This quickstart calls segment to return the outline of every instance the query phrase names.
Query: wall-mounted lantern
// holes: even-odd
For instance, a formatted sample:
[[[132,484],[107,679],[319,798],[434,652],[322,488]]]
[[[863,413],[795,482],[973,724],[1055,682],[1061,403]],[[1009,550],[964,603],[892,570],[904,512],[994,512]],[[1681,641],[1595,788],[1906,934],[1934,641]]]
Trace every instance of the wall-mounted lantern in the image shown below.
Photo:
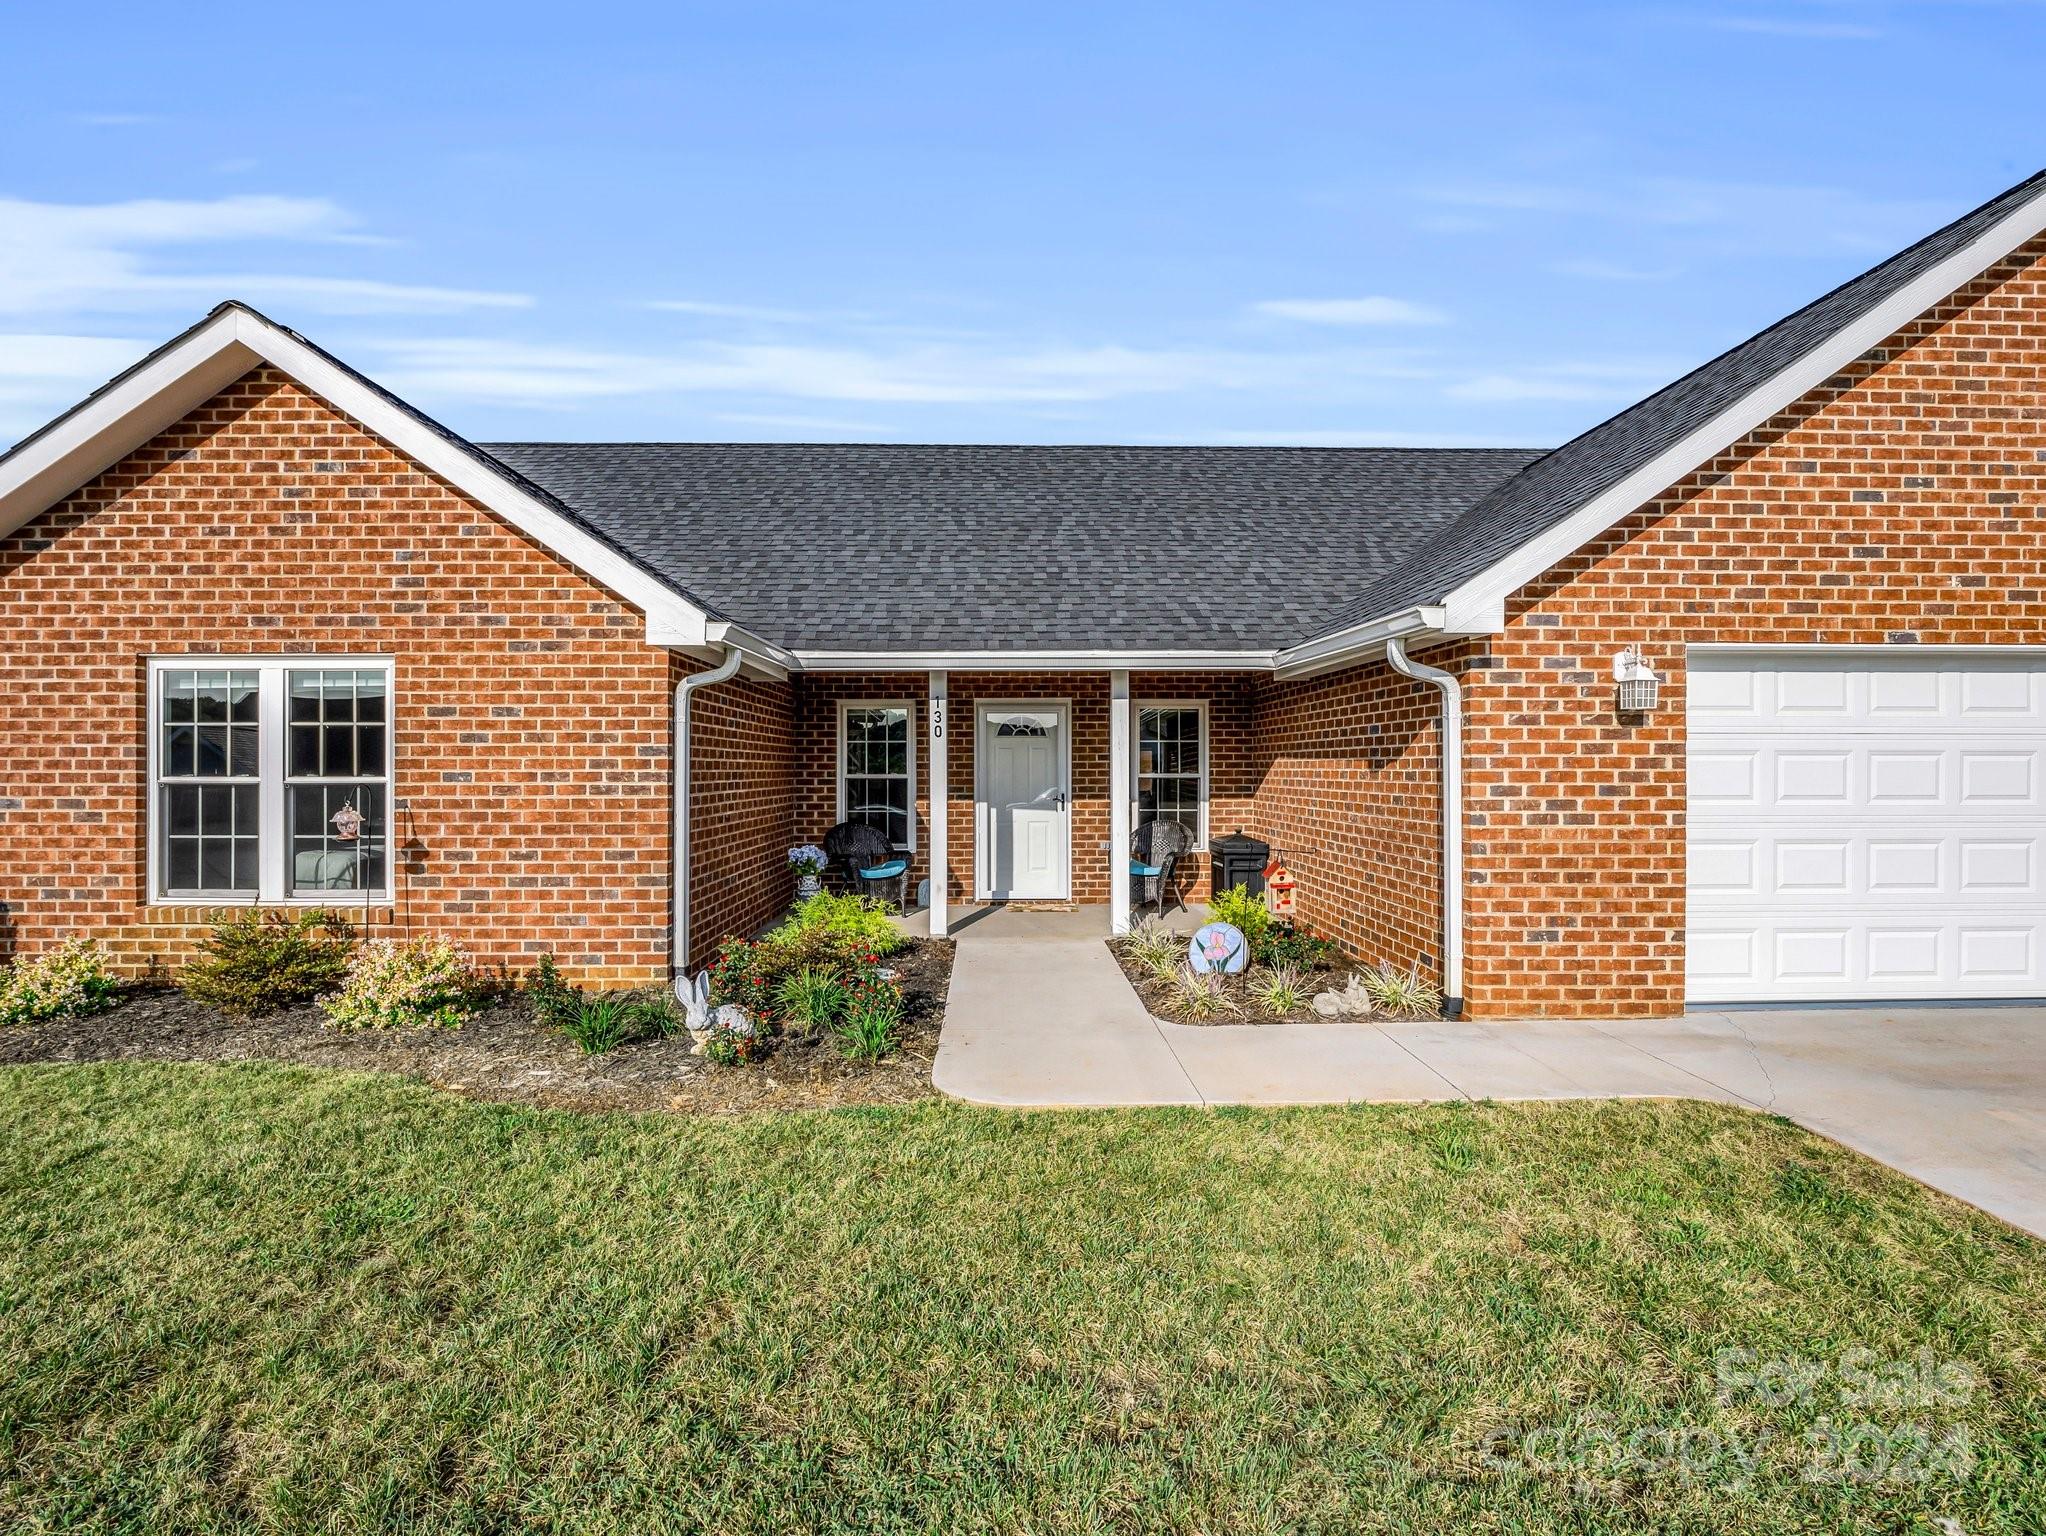
[[[1615,656],[1613,668],[1614,679],[1617,686],[1617,709],[1620,713],[1643,714],[1651,712],[1657,707],[1660,676],[1646,664],[1638,646],[1628,646]]]

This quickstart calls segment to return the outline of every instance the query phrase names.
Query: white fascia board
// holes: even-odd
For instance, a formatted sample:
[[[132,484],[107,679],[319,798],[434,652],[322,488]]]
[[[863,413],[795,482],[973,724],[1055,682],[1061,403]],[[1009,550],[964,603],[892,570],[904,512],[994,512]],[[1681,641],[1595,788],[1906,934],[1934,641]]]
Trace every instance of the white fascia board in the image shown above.
[[[240,340],[234,312],[223,312],[97,396],[86,400],[0,464],[0,537],[12,533],[191,412],[249,370],[261,359]]]
[[[707,615],[641,567],[560,514],[473,453],[435,433],[295,337],[245,311],[233,311],[241,343],[345,413],[357,419],[415,461],[486,506],[577,569],[616,592],[646,615],[648,643],[672,647],[705,643]]]
[[[1438,605],[1424,605],[1339,631],[1278,653],[1275,663],[1275,674],[1282,680],[1309,677],[1378,657],[1389,639],[1418,640],[1449,638],[1465,633],[1490,633],[1490,629],[1467,631],[1451,628],[1449,611]]]
[[[1553,527],[1455,588],[1444,600],[1453,610],[1467,604],[1501,604],[1510,596],[1852,364],[1858,358],[1963,287],[2046,228],[2046,191],[2042,191],[1965,247],[1926,272],[1858,320],[1825,340],[1651,461]]]
[[[817,672],[950,671],[1048,672],[1069,671],[1271,671],[1276,653],[1270,650],[1203,651],[1124,651],[1102,650],[1041,651],[887,651],[803,650],[792,653],[801,670]]]

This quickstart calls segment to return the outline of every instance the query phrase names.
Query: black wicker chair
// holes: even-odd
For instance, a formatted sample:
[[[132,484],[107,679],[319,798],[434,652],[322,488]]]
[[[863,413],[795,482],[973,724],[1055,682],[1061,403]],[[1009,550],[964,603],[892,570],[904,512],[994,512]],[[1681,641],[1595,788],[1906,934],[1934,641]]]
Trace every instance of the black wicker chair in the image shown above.
[[[851,888],[866,894],[874,887],[894,886],[897,910],[907,911],[908,860],[894,849],[884,833],[864,823],[842,822],[826,833],[823,844],[830,866],[841,872]]]
[[[1166,896],[1170,895],[1177,906],[1185,910],[1175,883],[1176,864],[1191,851],[1194,839],[1192,832],[1177,820],[1153,820],[1138,827],[1133,835],[1130,868],[1133,902],[1139,908],[1154,904],[1160,918],[1164,917]]]

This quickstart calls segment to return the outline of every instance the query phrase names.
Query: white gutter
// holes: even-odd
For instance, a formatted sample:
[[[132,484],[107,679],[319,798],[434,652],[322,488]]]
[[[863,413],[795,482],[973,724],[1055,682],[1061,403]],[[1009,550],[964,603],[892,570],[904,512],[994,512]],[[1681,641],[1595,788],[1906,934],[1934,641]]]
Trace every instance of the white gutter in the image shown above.
[[[1444,608],[1425,604],[1323,636],[1276,653],[1273,659],[1276,675],[1282,680],[1308,677],[1338,669],[1375,656],[1391,639],[1415,636],[1435,637],[1445,632],[1448,616]]]
[[[672,957],[673,983],[679,997],[685,993],[689,957],[690,875],[690,699],[697,690],[730,680],[740,669],[745,657],[737,647],[728,647],[723,660],[713,670],[687,675],[676,685],[673,730],[674,783],[673,788],[673,832],[674,854],[672,910],[673,953]]]
[[[1385,642],[1386,661],[1401,675],[1433,685],[1442,693],[1441,753],[1443,936],[1444,1013],[1453,1019],[1463,1011],[1464,898],[1462,729],[1463,711],[1461,684],[1452,673],[1412,661],[1406,654],[1401,639],[1394,637]]]

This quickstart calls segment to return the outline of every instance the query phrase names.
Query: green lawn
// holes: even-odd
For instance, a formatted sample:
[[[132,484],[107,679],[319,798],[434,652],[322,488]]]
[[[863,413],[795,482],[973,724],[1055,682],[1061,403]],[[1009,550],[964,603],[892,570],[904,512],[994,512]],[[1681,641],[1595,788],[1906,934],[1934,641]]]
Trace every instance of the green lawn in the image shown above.
[[[997,1113],[947,1104],[755,1118],[587,1117],[476,1104],[399,1081],[268,1066],[101,1065],[0,1071],[0,1529],[36,1530],[804,1531],[1905,1531],[2046,1528],[2046,1248],[1782,1123],[1703,1105],[1626,1104],[1247,1112]],[[1784,1402],[1714,1376],[1721,1350],[1817,1368]],[[1837,1361],[1857,1346],[1851,1369],[1907,1361],[1918,1401],[1852,1402]],[[1820,1423],[1873,1426],[1842,1460],[1806,1440]],[[1881,1457],[1919,1465],[1909,1424],[1936,1442],[1932,1477],[1881,1476]]]

